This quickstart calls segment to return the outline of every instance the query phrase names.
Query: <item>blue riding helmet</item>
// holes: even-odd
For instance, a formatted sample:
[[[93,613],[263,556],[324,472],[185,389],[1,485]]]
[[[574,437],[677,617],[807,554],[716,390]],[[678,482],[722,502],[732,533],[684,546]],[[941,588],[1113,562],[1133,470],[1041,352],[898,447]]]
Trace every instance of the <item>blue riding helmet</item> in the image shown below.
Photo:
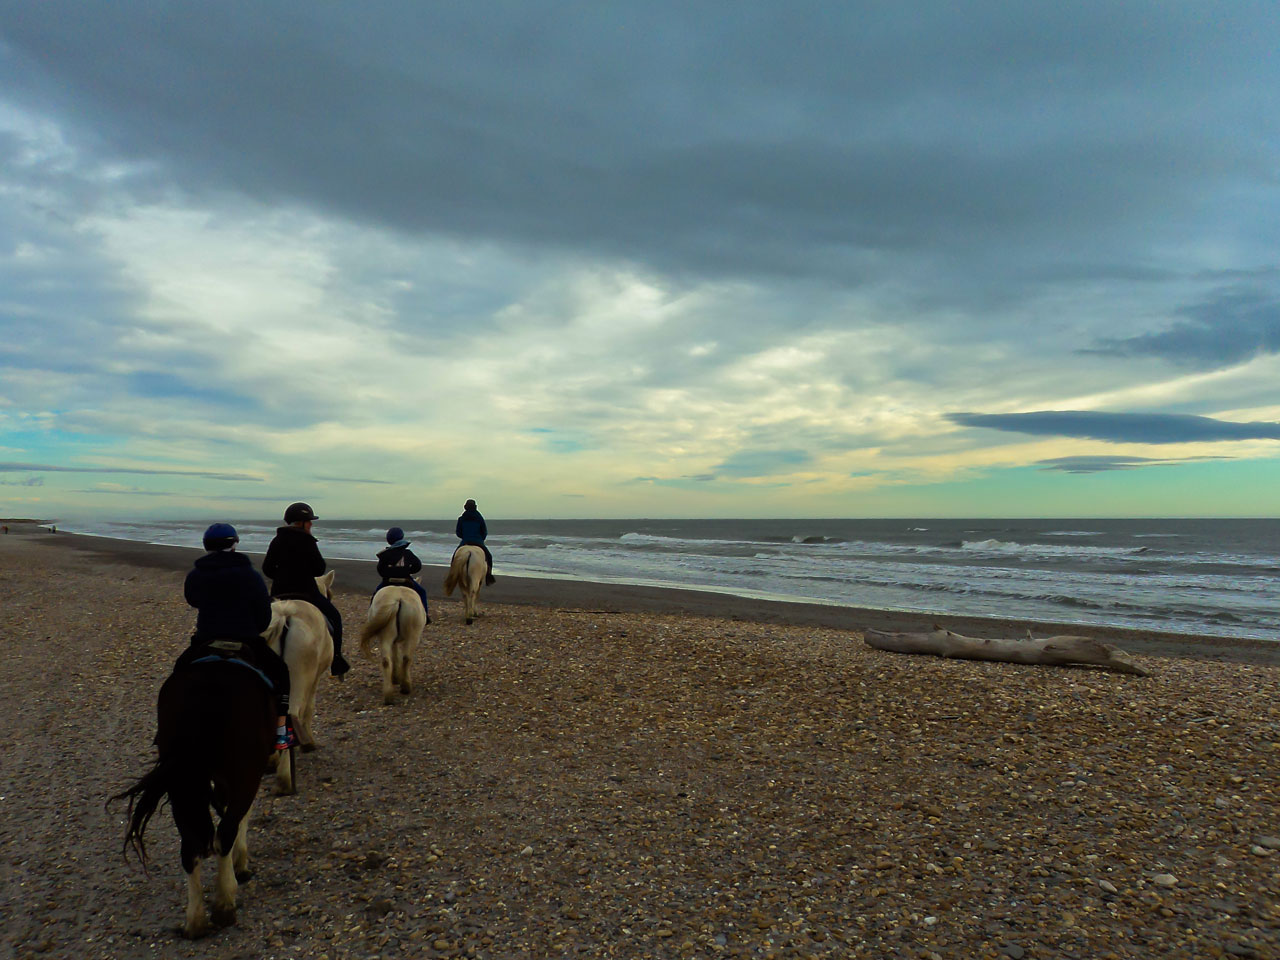
[[[237,531],[230,523],[218,522],[209,526],[203,535],[203,545],[207,551],[212,552],[229,549],[239,542]]]
[[[396,526],[387,530],[386,537],[387,544],[394,544],[403,539],[404,539],[404,532],[400,527]]]

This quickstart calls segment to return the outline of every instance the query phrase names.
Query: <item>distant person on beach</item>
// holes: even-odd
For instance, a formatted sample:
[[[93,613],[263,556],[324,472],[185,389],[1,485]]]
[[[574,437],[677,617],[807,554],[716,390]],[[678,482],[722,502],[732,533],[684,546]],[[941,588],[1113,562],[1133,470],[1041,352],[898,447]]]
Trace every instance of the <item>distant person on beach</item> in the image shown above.
[[[426,589],[414,577],[422,568],[422,563],[409,548],[410,541],[405,539],[403,530],[398,527],[391,527],[386,534],[386,540],[389,546],[377,554],[377,572],[382,580],[374,592],[388,586],[404,586],[414,590],[420,597],[424,610],[428,612],[426,622],[431,623]]]
[[[296,501],[285,510],[284,525],[278,528],[263,560],[263,573],[272,579],[271,597],[295,597],[314,604],[327,619],[331,627],[334,651],[330,674],[341,677],[351,668],[341,653],[342,627],[341,616],[335,605],[321,593],[315,579],[326,571],[326,563],[318,547],[318,541],[310,532],[316,517],[310,505]]]
[[[459,546],[470,545],[479,546],[483,551],[487,561],[486,584],[491,585],[496,582],[492,572],[492,555],[485,542],[487,535],[487,527],[484,517],[479,513],[475,499],[468,499],[464,505],[464,512],[458,519],[454,532],[461,542]]]
[[[227,523],[214,523],[204,533],[203,544],[207,554],[197,559],[184,584],[184,594],[188,604],[197,610],[196,627],[188,648],[175,664],[175,670],[217,653],[207,646],[214,641],[235,641],[249,648],[254,663],[266,676],[272,686],[278,705],[276,749],[287,749],[292,743],[287,726],[290,687],[288,667],[262,637],[272,618],[271,600],[263,576],[254,569],[248,556],[235,552],[239,539],[235,528]]]

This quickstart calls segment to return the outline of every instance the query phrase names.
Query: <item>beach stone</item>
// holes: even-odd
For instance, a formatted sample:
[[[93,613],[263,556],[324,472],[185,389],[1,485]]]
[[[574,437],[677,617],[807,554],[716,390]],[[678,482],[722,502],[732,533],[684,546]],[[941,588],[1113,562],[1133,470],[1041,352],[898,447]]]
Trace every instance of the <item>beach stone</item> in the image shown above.
[[[1280,837],[1272,836],[1259,836],[1256,841],[1257,845],[1270,850],[1280,850]]]
[[[1170,888],[1177,885],[1177,878],[1171,874],[1163,873],[1165,874],[1157,874],[1152,877],[1152,882],[1163,887]]]
[[[1117,888],[1109,881],[1104,879],[1098,881],[1098,885],[1105,893],[1114,894],[1118,893]]]
[[[1013,960],[1021,960],[1025,955],[1025,950],[1020,946],[1013,943],[1003,945],[1000,949],[1000,952]]]

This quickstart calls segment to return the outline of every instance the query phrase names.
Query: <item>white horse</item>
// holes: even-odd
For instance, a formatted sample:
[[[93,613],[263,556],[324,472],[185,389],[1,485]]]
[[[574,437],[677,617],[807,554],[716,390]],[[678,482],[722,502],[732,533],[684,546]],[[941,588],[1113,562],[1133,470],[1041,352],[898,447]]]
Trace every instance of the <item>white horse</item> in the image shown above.
[[[416,591],[408,587],[394,585],[381,588],[374,594],[360,638],[360,649],[367,657],[376,641],[381,653],[382,692],[384,705],[394,702],[394,688],[398,685],[400,692],[406,695],[412,693],[411,664],[425,625],[426,612]]]
[[[262,636],[275,652],[282,655],[288,667],[290,676],[290,708],[297,736],[304,752],[313,752],[317,748],[312,727],[314,720],[316,691],[323,676],[329,671],[333,658],[333,641],[325,617],[314,604],[301,600],[278,600],[272,600],[272,622]],[[292,775],[288,761],[277,763],[277,791],[283,793],[293,793]],[[330,598],[335,572],[331,570],[315,580],[322,594]]]
[[[480,547],[472,545],[462,545],[456,549],[443,585],[445,595],[450,596],[456,587],[460,587],[464,604],[465,621],[469,626],[478,614],[476,608],[476,601],[487,572],[487,563],[484,552]]]

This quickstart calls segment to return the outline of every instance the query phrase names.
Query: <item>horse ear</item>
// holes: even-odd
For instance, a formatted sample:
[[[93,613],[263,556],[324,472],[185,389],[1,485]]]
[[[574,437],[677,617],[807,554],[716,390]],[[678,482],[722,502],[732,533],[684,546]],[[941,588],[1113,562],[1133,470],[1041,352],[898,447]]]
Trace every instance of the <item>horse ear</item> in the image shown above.
[[[330,570],[317,580],[322,585],[326,594],[327,595],[331,594],[332,586],[335,577],[336,571]]]

